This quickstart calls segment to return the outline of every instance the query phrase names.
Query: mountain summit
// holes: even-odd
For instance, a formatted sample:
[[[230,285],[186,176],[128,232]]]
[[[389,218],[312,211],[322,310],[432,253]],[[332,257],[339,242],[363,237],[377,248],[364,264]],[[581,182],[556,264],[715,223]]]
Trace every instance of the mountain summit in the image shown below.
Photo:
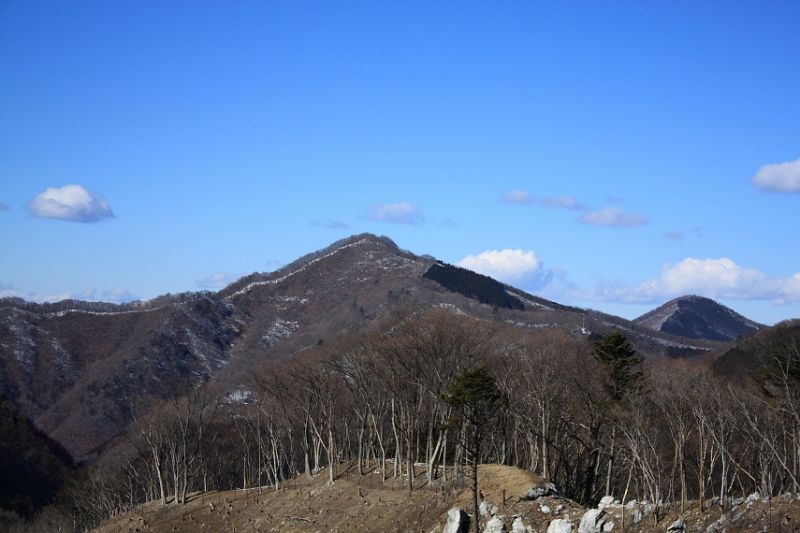
[[[253,373],[266,365],[350,334],[386,327],[403,316],[439,308],[518,329],[557,329],[579,338],[594,339],[612,329],[621,329],[641,355],[691,356],[717,347],[714,342],[681,338],[634,324],[621,318],[551,302],[479,274],[403,250],[386,237],[362,234],[344,239],[273,272],[249,274],[218,292],[207,291],[161,296],[148,301],[119,305],[70,300],[52,304],[36,304],[17,299],[0,299],[0,392],[50,437],[62,444],[75,459],[82,460],[103,452],[104,446],[124,429],[136,408],[207,382],[220,391],[241,398]]]
[[[687,338],[720,341],[730,341],[756,331],[764,326],[737,313],[731,309],[711,299],[694,295],[680,297],[669,301],[657,308],[637,318],[633,322],[639,325],[658,331]]]

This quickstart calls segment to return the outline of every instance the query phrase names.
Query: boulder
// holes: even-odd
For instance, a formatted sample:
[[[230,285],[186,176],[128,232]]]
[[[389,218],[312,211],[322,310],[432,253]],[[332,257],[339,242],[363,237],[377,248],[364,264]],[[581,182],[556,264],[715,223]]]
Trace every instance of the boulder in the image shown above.
[[[547,529],[547,533],[573,533],[573,525],[569,520],[565,519],[556,519],[551,521]]]
[[[483,529],[484,533],[508,533],[508,531],[503,520],[499,517],[495,516],[488,521]]]
[[[479,508],[479,512],[480,516],[487,517],[494,516],[497,512],[497,507],[485,500],[480,503]]]
[[[613,521],[608,520],[608,517],[605,511],[601,509],[591,509],[584,514],[579,525],[578,533],[601,533],[613,530],[614,525]]]
[[[531,527],[525,525],[521,517],[515,516],[512,523],[512,533],[534,533]]]
[[[601,499],[598,505],[598,509],[604,509],[614,503],[614,497],[609,495],[607,495],[602,498]]]
[[[535,500],[541,497],[548,496],[561,496],[561,493],[556,486],[552,483],[543,483],[545,484],[538,485],[528,490],[528,492],[526,496],[521,499],[525,500]]]
[[[756,491],[748,496],[745,500],[746,504],[750,505],[761,500],[761,496],[759,492]]]
[[[469,533],[470,525],[470,517],[464,510],[457,508],[453,508],[448,511],[448,517],[444,528],[443,533]]]

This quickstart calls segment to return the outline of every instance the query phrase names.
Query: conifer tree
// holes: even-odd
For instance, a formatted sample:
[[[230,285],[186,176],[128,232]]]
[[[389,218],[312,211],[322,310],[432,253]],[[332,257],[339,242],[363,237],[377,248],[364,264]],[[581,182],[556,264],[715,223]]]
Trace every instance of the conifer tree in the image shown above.
[[[476,533],[480,532],[479,519],[478,490],[478,464],[480,460],[482,443],[490,422],[507,403],[507,399],[498,387],[494,379],[484,366],[466,370],[455,379],[444,396],[444,400],[453,408],[454,414],[450,424],[464,429],[461,442],[467,452],[471,456],[472,484],[474,519],[474,529]]]

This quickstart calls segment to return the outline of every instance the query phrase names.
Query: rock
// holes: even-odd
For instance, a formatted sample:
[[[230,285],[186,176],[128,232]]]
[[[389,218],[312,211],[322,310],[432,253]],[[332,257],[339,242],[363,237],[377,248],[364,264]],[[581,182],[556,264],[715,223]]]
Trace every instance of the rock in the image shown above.
[[[614,503],[614,497],[609,495],[607,495],[602,498],[601,499],[598,505],[598,509],[604,509]]]
[[[540,507],[540,511],[545,514],[550,514],[551,510],[549,506],[545,505],[543,505]]]
[[[494,516],[497,512],[497,507],[485,500],[480,503],[479,508],[479,512],[480,516],[489,517]]]
[[[548,496],[561,496],[561,493],[556,486],[552,483],[546,483],[544,484],[535,486],[529,490],[526,496],[521,499],[526,500],[535,500],[541,497]]]
[[[494,515],[487,523],[483,530],[486,533],[509,533],[502,519]]]
[[[512,523],[512,533],[533,533],[532,527],[527,526],[523,523],[522,518],[518,516],[515,516]]]
[[[745,500],[745,504],[751,505],[756,502],[760,501],[761,497],[760,493],[756,491],[748,496]]]
[[[675,521],[667,528],[668,533],[669,532],[683,532],[685,529],[685,524],[683,520],[679,519]]]
[[[601,533],[613,530],[614,524],[612,521],[607,520],[607,516],[605,511],[601,509],[591,509],[584,514],[579,525],[578,533]]]
[[[448,511],[448,518],[442,533],[469,533],[470,525],[470,517],[464,510],[457,508],[453,508]]]
[[[564,519],[556,519],[551,521],[547,529],[547,533],[573,533],[573,527],[572,523],[568,520]]]

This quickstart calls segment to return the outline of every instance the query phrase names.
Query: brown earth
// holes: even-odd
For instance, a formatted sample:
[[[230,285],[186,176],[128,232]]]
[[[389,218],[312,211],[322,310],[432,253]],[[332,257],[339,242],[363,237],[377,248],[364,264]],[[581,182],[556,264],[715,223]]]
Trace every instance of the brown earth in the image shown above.
[[[147,503],[107,521],[95,529],[97,533],[126,532],[335,532],[439,532],[445,524],[449,508],[460,507],[470,511],[471,493],[464,483],[428,486],[421,467],[412,493],[408,491],[403,479],[389,479],[381,483],[380,474],[373,470],[360,479],[351,467],[340,474],[334,484],[329,484],[326,470],[310,478],[302,477],[288,481],[277,490],[269,488],[193,494],[186,504],[161,506],[156,502]],[[510,532],[514,517],[519,516],[532,532],[545,532],[551,520],[558,518],[570,520],[576,532],[586,509],[566,498],[546,497],[533,501],[520,500],[530,488],[544,481],[541,477],[526,471],[502,465],[481,465],[479,472],[480,488],[487,502],[494,505]],[[713,504],[701,511],[697,502],[691,502],[682,517],[686,533],[713,531],[732,533],[770,531],[789,532],[800,531],[800,503],[795,497],[787,495],[770,499],[736,500],[728,502],[725,509]],[[650,514],[634,525],[631,511],[626,511],[623,529],[622,506],[616,505],[606,508],[605,520],[614,522],[613,531],[646,532],[665,531],[679,516],[676,508],[668,509],[656,524]]]
[[[161,507],[157,502],[145,504],[106,522],[96,529],[97,533],[124,532],[253,531],[343,532],[356,530],[366,532],[406,531],[429,532],[446,523],[447,511],[454,506],[469,508],[471,491],[464,484],[428,487],[421,467],[414,491],[409,493],[402,479],[388,480],[382,484],[379,473],[373,471],[361,479],[351,470],[340,476],[333,485],[329,484],[326,470],[311,478],[298,478],[286,483],[279,489],[257,489],[195,494],[186,505]],[[539,503],[518,500],[533,486],[543,481],[539,476],[516,468],[498,465],[482,465],[479,471],[480,487],[488,501],[497,505],[499,514],[524,516],[526,524],[546,527],[550,518],[539,511]],[[562,502],[579,519],[582,508],[567,499]],[[504,490],[506,497],[505,507],[502,503]]]

